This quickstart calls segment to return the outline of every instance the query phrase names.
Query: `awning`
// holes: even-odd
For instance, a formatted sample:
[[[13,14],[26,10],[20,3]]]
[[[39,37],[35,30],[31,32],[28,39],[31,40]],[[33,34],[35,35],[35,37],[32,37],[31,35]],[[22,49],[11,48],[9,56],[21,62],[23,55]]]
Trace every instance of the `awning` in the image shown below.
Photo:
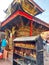
[[[33,41],[37,39],[39,37],[37,36],[31,36],[29,37],[18,37],[13,40],[14,42],[23,41]]]

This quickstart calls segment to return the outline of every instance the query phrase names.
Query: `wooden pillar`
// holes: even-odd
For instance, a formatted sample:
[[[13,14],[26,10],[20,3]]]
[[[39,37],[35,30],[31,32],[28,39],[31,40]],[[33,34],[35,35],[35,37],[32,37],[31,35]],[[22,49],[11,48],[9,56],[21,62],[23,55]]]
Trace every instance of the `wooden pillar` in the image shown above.
[[[33,26],[32,21],[30,21],[30,36],[32,36],[32,31],[33,29],[32,26],[33,28],[32,24]]]

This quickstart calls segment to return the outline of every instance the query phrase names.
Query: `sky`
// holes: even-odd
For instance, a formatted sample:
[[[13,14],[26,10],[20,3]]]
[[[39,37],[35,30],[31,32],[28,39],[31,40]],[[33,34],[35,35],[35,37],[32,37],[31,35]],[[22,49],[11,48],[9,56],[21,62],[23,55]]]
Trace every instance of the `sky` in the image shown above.
[[[49,0],[33,0],[45,11],[43,13],[36,16],[37,17],[45,22],[49,24]]]
[[[49,24],[49,0],[33,0],[45,11],[43,13],[36,16],[38,18],[44,21]],[[4,11],[5,11],[13,0],[1,0],[0,3],[0,20],[1,22],[5,20],[5,17],[6,15]]]
[[[0,0],[0,22],[4,21],[5,19],[6,14],[5,14],[4,10],[5,11],[13,0]]]

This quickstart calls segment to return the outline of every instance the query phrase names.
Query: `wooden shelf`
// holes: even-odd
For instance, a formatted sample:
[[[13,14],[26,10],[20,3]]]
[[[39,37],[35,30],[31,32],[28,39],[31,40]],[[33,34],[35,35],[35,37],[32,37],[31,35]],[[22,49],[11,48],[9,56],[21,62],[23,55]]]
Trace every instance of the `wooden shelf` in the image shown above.
[[[25,62],[24,62],[23,58],[22,60],[18,59],[19,60],[14,59],[12,60],[18,64],[23,65],[29,65]],[[32,65],[32,61],[29,63]],[[34,64],[36,64],[35,62]]]
[[[12,60],[21,65],[21,63],[20,62],[15,60],[15,59]]]
[[[36,61],[36,59],[30,56],[23,56],[17,53],[14,53],[22,57],[23,58],[33,61]]]
[[[21,48],[26,49],[35,50],[36,52],[36,49],[34,48],[30,48],[18,46],[14,46],[17,48]]]
[[[14,60],[17,64],[24,65],[28,65],[22,60],[15,60],[14,58],[13,62]]]
[[[20,37],[15,39],[14,42],[15,43],[14,46],[14,59],[16,59],[16,63],[17,61],[18,65],[21,64],[19,65],[25,65],[26,62],[26,65],[29,65],[27,63],[29,62],[30,65],[38,65],[42,63],[42,65],[43,65],[43,50],[44,52],[43,47],[43,38],[42,40],[41,36],[37,37],[31,37],[33,36],[29,37]],[[32,42],[36,41],[35,42],[35,43]],[[36,48],[37,46],[37,50]],[[31,43],[32,43],[32,44],[31,45]],[[37,55],[36,56],[36,54],[37,54]],[[21,61],[22,61],[22,62],[21,63]],[[24,61],[24,64],[23,63]]]

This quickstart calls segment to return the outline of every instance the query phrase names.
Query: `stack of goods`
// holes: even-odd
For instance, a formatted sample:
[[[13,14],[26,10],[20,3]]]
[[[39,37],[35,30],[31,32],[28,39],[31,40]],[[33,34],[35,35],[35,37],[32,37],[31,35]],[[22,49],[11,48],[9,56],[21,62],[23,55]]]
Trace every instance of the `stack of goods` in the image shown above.
[[[35,59],[36,59],[36,53],[34,52],[31,51],[33,50],[25,49],[21,49],[19,50],[15,50],[16,55],[17,54],[25,57],[26,56],[31,57]]]
[[[35,49],[37,47],[33,44],[28,44],[20,43],[16,43],[15,46],[18,47],[26,48],[31,49]]]
[[[34,58],[35,60],[36,58],[36,53],[34,52],[29,54],[31,55],[30,56]]]

